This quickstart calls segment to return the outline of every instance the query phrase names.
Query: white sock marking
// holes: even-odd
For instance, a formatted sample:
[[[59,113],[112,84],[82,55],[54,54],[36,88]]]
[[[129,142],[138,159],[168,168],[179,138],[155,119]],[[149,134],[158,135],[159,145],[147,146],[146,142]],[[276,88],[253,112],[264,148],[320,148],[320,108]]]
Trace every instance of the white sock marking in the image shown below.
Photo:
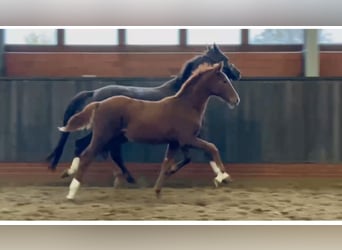
[[[222,183],[222,181],[226,179],[230,179],[230,178],[229,174],[225,172],[226,173],[222,173],[220,172],[215,178],[215,179],[218,183]]]
[[[221,174],[221,172],[217,165],[214,161],[210,161],[210,163],[209,161],[210,165],[212,168],[214,172],[214,173],[218,175],[220,172]]]
[[[64,132],[66,132],[66,128],[64,127],[58,127],[59,131]]]
[[[222,180],[229,179],[230,179],[230,175],[228,173],[224,172],[222,175]]]
[[[226,179],[230,179],[230,178],[229,174],[225,172],[223,174],[217,165],[214,161],[210,161],[210,165],[212,168],[214,172],[217,176],[216,175],[215,179],[218,183],[222,183],[222,181]]]
[[[222,173],[218,173],[218,174],[215,178],[215,180],[219,183],[221,183],[223,179],[223,174]]]
[[[80,162],[80,158],[79,157],[75,157],[73,160],[71,165],[67,171],[68,174],[71,175],[72,175],[77,172]]]
[[[69,192],[66,198],[70,200],[73,200],[80,186],[80,182],[77,179],[73,178],[72,182],[70,184],[69,188]]]

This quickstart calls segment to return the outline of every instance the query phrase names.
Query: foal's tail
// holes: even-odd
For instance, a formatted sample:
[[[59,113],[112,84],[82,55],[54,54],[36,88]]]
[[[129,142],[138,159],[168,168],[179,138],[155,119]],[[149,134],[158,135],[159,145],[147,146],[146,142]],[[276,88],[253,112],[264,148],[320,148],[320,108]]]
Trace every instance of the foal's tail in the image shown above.
[[[67,107],[64,114],[63,125],[65,126],[70,118],[72,116],[83,108],[86,102],[89,98],[93,97],[94,91],[82,91],[73,98]],[[57,145],[54,149],[52,153],[45,159],[50,162],[49,164],[49,168],[53,170],[55,169],[60,159],[63,152],[64,147],[66,143],[70,133],[68,132],[62,132],[61,135]]]
[[[90,129],[92,126],[95,113],[96,109],[100,106],[100,102],[93,102],[89,104],[88,104],[82,111],[72,116],[64,127],[59,127],[58,129],[63,132],[72,132],[84,129]]]

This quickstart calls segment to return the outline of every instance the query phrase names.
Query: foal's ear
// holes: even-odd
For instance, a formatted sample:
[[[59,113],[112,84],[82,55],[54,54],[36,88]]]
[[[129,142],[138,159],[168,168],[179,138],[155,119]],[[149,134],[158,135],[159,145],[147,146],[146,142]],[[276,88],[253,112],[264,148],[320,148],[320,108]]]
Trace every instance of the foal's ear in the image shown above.
[[[215,65],[215,70],[218,71],[222,71],[223,67],[223,65],[224,65],[222,61],[216,64]]]

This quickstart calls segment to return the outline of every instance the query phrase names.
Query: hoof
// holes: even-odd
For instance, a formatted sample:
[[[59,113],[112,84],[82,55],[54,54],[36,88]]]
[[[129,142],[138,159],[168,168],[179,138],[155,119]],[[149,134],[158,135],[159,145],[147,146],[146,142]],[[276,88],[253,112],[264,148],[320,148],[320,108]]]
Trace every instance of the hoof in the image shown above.
[[[61,174],[61,178],[66,178],[70,176],[71,175],[69,175],[67,170],[66,170]]]
[[[74,197],[72,197],[68,195],[67,194],[66,199],[69,201],[74,201]]]
[[[229,177],[229,178],[222,180],[222,183],[227,184],[228,184],[233,182],[233,179]]]
[[[165,173],[165,176],[169,176],[177,172],[178,168],[178,167],[177,163],[176,165],[172,165],[169,170],[168,169]]]
[[[136,180],[131,176],[128,176],[126,179],[127,182],[132,184],[136,184]]]
[[[232,180],[230,176],[226,173],[222,173],[224,174],[218,174],[214,179],[214,184],[216,188],[220,186],[218,185],[222,183],[227,183],[232,182]]]
[[[218,179],[217,181],[215,177],[213,180],[215,187],[216,188],[220,187],[219,186],[219,184]]]
[[[233,182],[232,177],[231,179],[230,175],[225,172],[224,174],[223,172],[222,178],[222,182],[225,183]]]
[[[175,170],[170,170],[166,172],[165,175],[166,176],[170,176],[176,172]]]
[[[114,179],[113,186],[115,189],[116,189],[120,187],[121,185],[121,181],[119,177],[117,177]]]
[[[160,199],[161,195],[161,191],[162,190],[159,189],[155,190],[156,198],[159,199]]]

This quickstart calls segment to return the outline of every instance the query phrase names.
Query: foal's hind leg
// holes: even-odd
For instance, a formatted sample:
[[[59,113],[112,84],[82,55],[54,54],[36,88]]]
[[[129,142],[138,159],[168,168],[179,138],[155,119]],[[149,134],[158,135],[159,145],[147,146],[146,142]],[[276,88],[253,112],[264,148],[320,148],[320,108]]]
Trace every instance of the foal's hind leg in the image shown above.
[[[108,142],[110,137],[109,135],[105,136],[100,134],[96,136],[92,137],[92,140],[89,146],[84,150],[80,156],[80,162],[79,167],[69,187],[69,192],[66,199],[73,200],[80,186],[83,181],[84,175],[88,167],[93,160],[96,156],[99,153],[103,151],[104,147]]]
[[[135,179],[134,178],[124,164],[122,157],[121,148],[121,144],[119,143],[115,143],[117,144],[112,144],[110,148],[110,154],[113,161],[116,165],[118,165],[121,170],[121,173],[117,173],[116,171],[113,171],[115,180],[114,181],[114,187],[118,187],[120,184],[120,177],[123,175],[128,183],[136,183]]]
[[[83,181],[83,179],[85,172],[89,165],[96,155],[94,150],[88,148],[81,154],[80,159],[79,169],[77,171],[75,176],[70,184],[69,188],[69,192],[66,199],[73,200],[80,186]]]
[[[160,173],[154,187],[156,194],[158,198],[160,197],[161,189],[166,176],[167,176],[167,172],[171,165],[174,161],[174,158],[176,153],[179,148],[179,144],[177,143],[172,143],[168,144],[165,157],[161,167]]]
[[[69,177],[70,176],[76,173],[79,167],[80,161],[80,157],[81,153],[85,150],[90,143],[92,137],[92,133],[88,134],[88,135],[77,140],[76,139],[75,145],[75,149],[74,153],[75,157],[73,159],[71,164],[69,168],[64,171],[61,176],[63,178]]]
[[[199,138],[196,138],[189,143],[187,144],[190,145],[190,146],[201,149],[210,154],[212,161],[210,161],[210,164],[214,171],[217,175],[214,180],[215,185],[218,186],[218,184],[223,182],[224,181],[231,181],[231,179],[229,175],[226,171],[222,161],[220,157],[219,151],[215,145]]]

